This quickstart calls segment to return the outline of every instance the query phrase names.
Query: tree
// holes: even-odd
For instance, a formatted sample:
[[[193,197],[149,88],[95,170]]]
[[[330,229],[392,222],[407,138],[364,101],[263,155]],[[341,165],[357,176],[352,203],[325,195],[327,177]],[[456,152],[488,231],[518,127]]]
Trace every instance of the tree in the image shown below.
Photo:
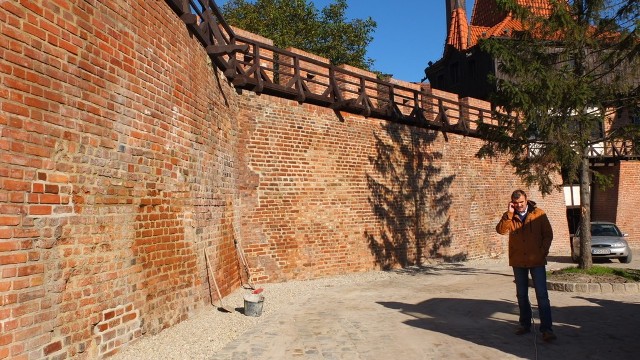
[[[640,3],[636,0],[585,0],[579,1],[549,0],[546,10],[517,5],[523,1],[511,0],[497,0],[498,5],[522,22],[523,28],[516,31],[508,38],[490,38],[481,42],[481,48],[498,60],[498,70],[491,80],[496,87],[490,101],[499,110],[501,127],[482,126],[482,130],[487,140],[477,155],[482,157],[506,154],[517,175],[529,186],[537,184],[543,194],[550,194],[557,186],[552,179],[561,172],[567,184],[579,183],[581,214],[581,249],[591,249],[591,231],[590,187],[592,180],[604,185],[609,179],[590,168],[588,153],[591,145],[612,139],[637,136],[639,132],[637,126],[629,124],[610,131],[602,131],[620,108],[637,108],[639,103],[640,55],[639,25]],[[582,251],[578,266],[584,269],[592,267],[591,251]]]
[[[305,0],[258,0],[253,3],[243,0],[232,0],[222,6],[222,11],[225,18],[230,24],[266,37],[274,41],[274,45],[281,48],[293,47],[328,58],[335,65],[346,64],[369,70],[373,64],[373,60],[366,57],[366,48],[372,40],[372,33],[378,24],[370,18],[364,20],[360,19],[346,20],[345,12],[348,6],[346,0],[335,0],[320,11],[312,3]]]

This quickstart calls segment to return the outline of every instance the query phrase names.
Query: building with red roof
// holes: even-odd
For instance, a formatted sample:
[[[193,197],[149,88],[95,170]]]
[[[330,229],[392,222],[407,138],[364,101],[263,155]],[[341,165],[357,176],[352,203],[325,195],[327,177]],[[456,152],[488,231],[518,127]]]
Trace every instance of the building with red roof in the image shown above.
[[[471,21],[467,23],[466,0],[445,0],[447,15],[447,35],[442,58],[434,63],[429,62],[429,66],[425,70],[426,77],[429,81],[432,88],[458,94],[461,98],[469,97],[487,100],[493,89],[489,81],[489,75],[501,76],[498,70],[498,61],[480,49],[479,42],[485,38],[511,38],[524,28],[523,24],[509,12],[500,10],[495,0],[476,0],[472,12]],[[640,183],[634,180],[640,171],[635,144],[630,156],[623,161],[604,158],[592,162],[592,167],[602,174],[613,175],[613,188],[603,188],[594,183],[591,196],[591,219],[611,221],[630,227],[635,221],[629,217],[621,204],[637,201],[636,190]],[[602,133],[629,123],[640,124],[640,107],[619,111],[602,124]],[[569,184],[565,188],[568,222],[572,233],[580,217],[579,201],[577,199],[576,187]],[[518,0],[518,5],[526,7],[535,15],[541,17],[549,17],[552,12],[552,6],[549,0]],[[604,148],[604,144],[600,144],[600,151]]]
[[[497,67],[495,60],[479,49],[478,43],[480,39],[494,37],[511,37],[514,33],[523,28],[523,24],[510,13],[499,9],[495,0],[476,0],[473,8],[471,22],[467,21],[466,0],[446,0],[447,18],[447,36],[442,59],[430,64],[425,70],[426,77],[433,88],[439,89],[458,94],[462,97],[471,97],[483,99],[487,99],[490,88],[486,79],[489,74],[495,74]],[[518,0],[519,5],[528,7],[536,16],[549,16],[552,8],[548,0]]]

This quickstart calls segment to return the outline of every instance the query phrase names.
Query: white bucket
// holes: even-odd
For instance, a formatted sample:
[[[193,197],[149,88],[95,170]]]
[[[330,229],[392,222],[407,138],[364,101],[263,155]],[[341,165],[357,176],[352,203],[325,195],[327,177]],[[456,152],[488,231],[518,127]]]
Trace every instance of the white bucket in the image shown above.
[[[244,296],[244,314],[247,316],[259,317],[262,313],[264,298],[264,296],[257,294],[248,294]]]

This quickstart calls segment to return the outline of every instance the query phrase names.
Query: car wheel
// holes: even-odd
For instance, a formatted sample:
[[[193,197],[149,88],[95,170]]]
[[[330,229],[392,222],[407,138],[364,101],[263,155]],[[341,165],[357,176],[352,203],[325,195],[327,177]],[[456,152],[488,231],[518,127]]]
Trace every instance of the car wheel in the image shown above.
[[[632,254],[633,253],[629,252],[627,257],[623,257],[619,258],[619,261],[626,264],[631,263],[632,259]]]

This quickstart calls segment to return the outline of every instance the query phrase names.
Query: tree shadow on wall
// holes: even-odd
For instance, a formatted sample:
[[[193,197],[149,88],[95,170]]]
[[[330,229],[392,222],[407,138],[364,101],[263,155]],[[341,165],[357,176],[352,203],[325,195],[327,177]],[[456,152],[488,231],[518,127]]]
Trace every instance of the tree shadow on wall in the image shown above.
[[[379,222],[378,233],[365,232],[369,247],[379,266],[384,269],[417,265],[422,265],[425,260],[437,258],[446,261],[461,261],[466,259],[466,254],[443,255],[443,250],[450,246],[452,239],[449,210],[452,202],[452,198],[449,189],[456,175],[443,176],[437,162],[442,159],[442,153],[429,149],[438,136],[436,132],[407,127],[391,123],[382,127],[386,136],[374,132],[376,144],[376,157],[371,156],[369,160],[375,170],[374,174],[367,174],[368,186],[371,192],[369,202]]]

